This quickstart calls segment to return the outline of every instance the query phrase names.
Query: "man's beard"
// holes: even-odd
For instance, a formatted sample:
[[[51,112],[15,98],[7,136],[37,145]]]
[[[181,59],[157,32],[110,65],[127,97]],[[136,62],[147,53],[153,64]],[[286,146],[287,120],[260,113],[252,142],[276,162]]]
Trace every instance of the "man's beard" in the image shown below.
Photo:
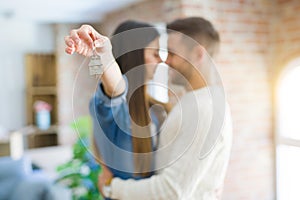
[[[185,86],[188,82],[186,78],[179,72],[176,70],[171,68],[169,72],[169,77],[170,83],[176,85]]]

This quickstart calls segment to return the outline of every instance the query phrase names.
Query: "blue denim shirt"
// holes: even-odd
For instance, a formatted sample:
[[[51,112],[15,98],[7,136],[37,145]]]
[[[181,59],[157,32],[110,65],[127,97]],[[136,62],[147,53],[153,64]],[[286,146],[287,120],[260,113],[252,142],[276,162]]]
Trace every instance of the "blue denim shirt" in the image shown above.
[[[133,176],[134,167],[133,156],[131,155],[133,147],[132,145],[131,126],[128,104],[126,98],[128,88],[127,86],[124,93],[117,97],[111,98],[105,95],[101,83],[100,83],[95,94],[92,98],[90,102],[90,111],[93,121],[94,139],[100,154],[103,160],[115,177],[118,177],[122,179],[127,179],[131,178],[135,179],[139,179],[142,177]],[[155,117],[152,117],[155,124]]]

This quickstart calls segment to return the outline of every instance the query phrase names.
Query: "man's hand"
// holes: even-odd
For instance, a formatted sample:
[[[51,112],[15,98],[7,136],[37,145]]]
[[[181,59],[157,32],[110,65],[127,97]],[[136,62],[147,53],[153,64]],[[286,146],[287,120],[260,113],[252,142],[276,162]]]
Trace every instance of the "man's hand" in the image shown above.
[[[82,25],[79,29],[75,29],[71,30],[69,35],[65,37],[65,43],[66,45],[65,52],[69,54],[73,54],[75,52],[81,55],[88,56],[94,55],[93,54],[93,50],[95,46],[98,54],[104,54],[108,53],[111,57],[111,49],[112,49],[110,41],[108,37],[102,35],[95,30],[92,26],[88,25]]]
[[[103,195],[103,193],[102,189],[104,185],[110,185],[110,183],[113,177],[113,175],[109,169],[107,167],[103,166],[102,165],[103,170],[101,174],[99,175],[98,180],[98,188],[101,194]]]

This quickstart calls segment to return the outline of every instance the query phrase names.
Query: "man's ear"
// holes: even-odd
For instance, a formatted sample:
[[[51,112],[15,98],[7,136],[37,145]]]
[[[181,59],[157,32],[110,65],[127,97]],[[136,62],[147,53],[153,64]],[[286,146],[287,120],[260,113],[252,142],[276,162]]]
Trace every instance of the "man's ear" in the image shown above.
[[[193,65],[194,65],[198,66],[202,64],[204,59],[205,51],[204,47],[199,44],[195,46],[194,47],[192,51],[191,57],[193,60]]]
[[[198,62],[202,63],[204,59],[205,52],[205,48],[201,45],[199,44],[195,46],[194,50],[195,56]]]

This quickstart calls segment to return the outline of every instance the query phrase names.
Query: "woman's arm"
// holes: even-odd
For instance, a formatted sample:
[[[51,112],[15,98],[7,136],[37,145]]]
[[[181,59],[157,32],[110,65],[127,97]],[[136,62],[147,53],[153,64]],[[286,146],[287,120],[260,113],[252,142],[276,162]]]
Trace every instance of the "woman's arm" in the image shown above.
[[[83,25],[78,29],[73,29],[68,36],[65,37],[65,43],[66,45],[65,52],[69,54],[73,54],[75,52],[81,55],[88,56],[92,56],[95,46],[97,54],[101,56],[101,60],[104,67],[104,72],[101,79],[106,95],[110,97],[114,97],[122,94],[125,90],[125,82],[123,78],[119,67],[115,60],[115,59],[112,53],[112,48],[111,43],[108,37],[102,35],[95,30],[92,26],[88,25]]]

